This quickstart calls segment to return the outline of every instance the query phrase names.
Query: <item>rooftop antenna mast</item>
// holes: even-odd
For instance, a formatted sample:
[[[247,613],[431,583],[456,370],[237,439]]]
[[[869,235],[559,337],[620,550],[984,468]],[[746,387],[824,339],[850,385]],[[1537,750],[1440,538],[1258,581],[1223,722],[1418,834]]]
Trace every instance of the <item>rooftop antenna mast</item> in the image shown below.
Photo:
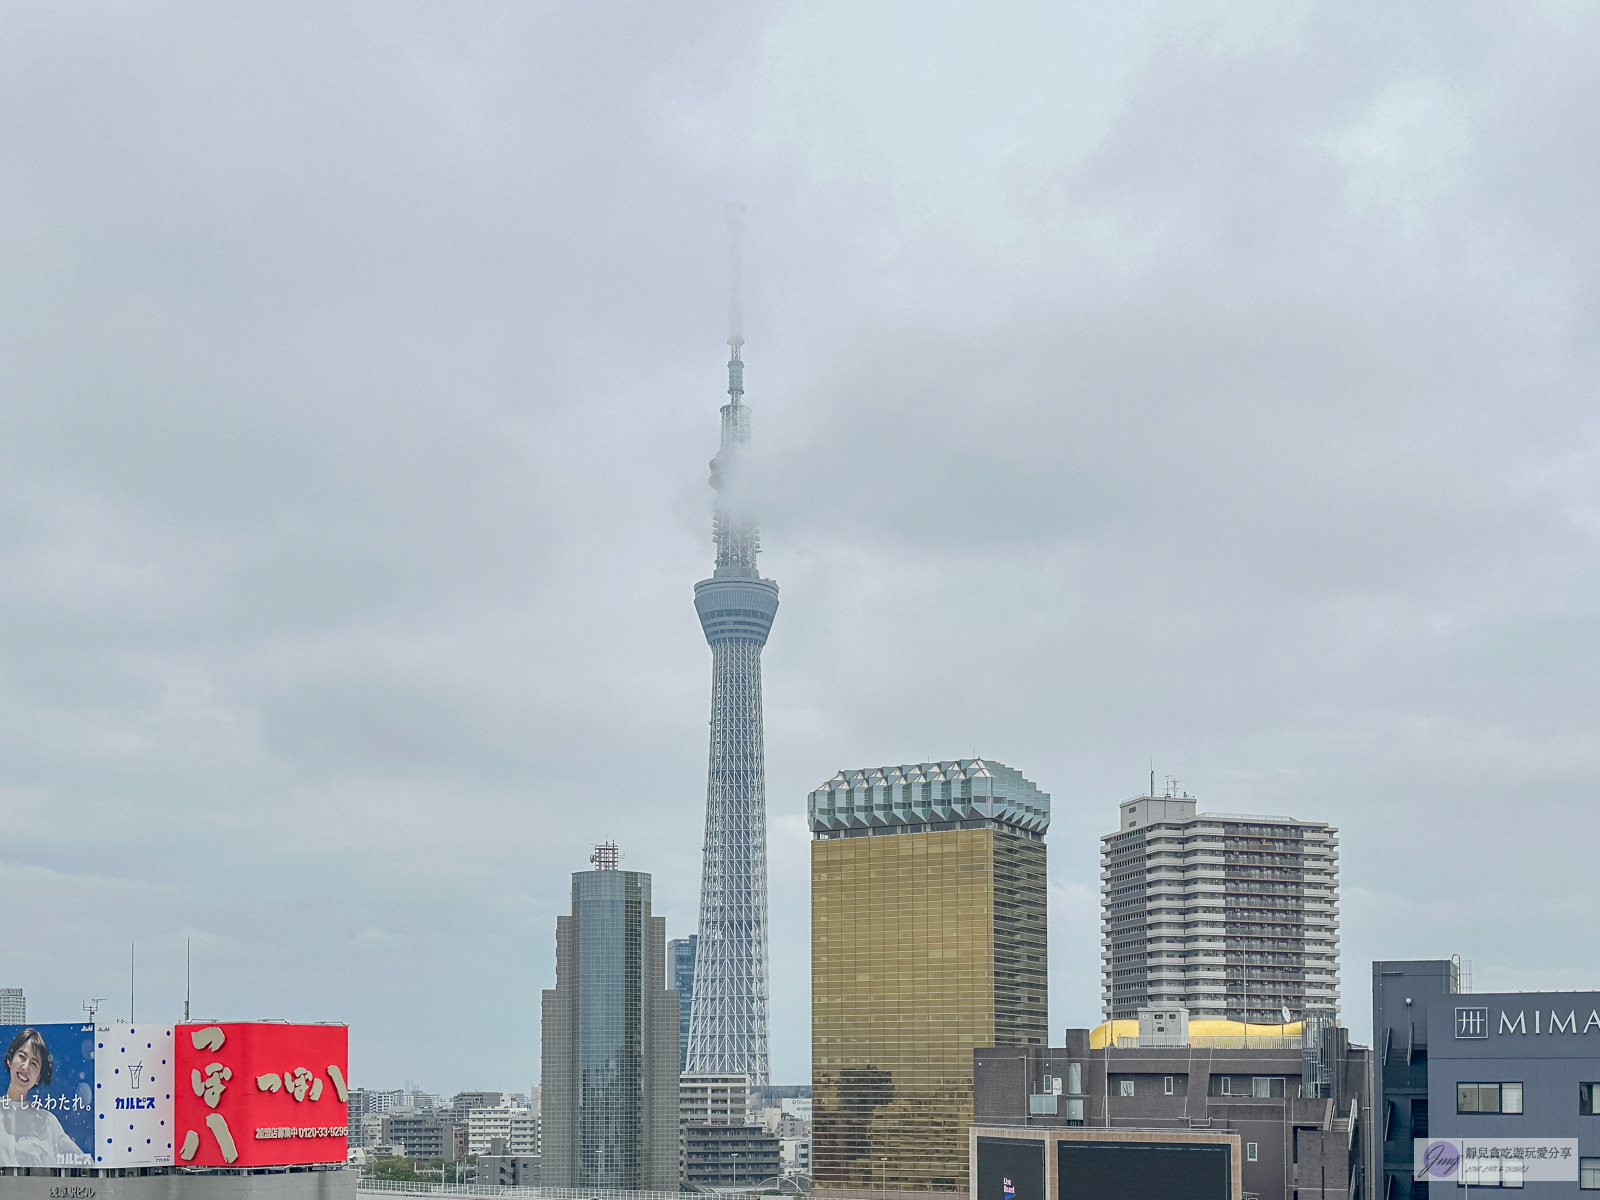
[[[727,224],[730,237],[729,276],[728,344],[731,349],[729,391],[733,404],[739,404],[743,395],[741,349],[744,340],[742,333],[742,245],[745,205],[735,202],[727,204]]]
[[[190,1019],[191,975],[191,939],[186,938],[186,965],[185,988],[184,1017],[184,1023],[188,1023]]]
[[[82,1007],[87,1014],[90,1023],[94,1024],[96,1020],[98,1009],[105,998],[101,998],[93,998],[83,1001]]]

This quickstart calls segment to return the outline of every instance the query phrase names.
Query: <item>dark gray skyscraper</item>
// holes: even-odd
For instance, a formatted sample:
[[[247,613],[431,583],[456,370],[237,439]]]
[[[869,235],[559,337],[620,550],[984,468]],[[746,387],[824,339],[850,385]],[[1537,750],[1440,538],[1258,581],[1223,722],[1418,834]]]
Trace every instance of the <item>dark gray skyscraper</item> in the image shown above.
[[[651,875],[619,870],[616,846],[600,846],[591,860],[597,869],[572,875],[572,915],[557,917],[556,988],[542,992],[542,1181],[549,1187],[666,1191],[678,1189],[678,1124],[679,1010],[677,994],[664,987],[664,918],[651,916]]]
[[[721,446],[711,465],[711,484],[716,492],[714,527],[716,562],[713,577],[695,584],[695,605],[712,653],[712,705],[702,889],[686,1070],[691,1073],[740,1074],[759,1085],[768,1084],[767,901],[761,654],[778,606],[778,585],[758,574],[759,535],[739,458],[751,435],[749,408],[744,404],[740,284],[743,205],[729,208],[731,246],[729,402],[721,408]]]
[[[680,1004],[680,1072],[686,1063],[696,954],[697,934],[685,938],[675,939],[667,943],[667,966],[669,986],[678,992]]]

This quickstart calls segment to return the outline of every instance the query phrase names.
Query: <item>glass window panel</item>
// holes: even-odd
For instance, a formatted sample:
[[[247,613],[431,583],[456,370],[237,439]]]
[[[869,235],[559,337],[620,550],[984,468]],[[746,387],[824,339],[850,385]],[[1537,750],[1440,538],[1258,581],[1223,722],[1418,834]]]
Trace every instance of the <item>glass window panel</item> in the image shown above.
[[[1131,1097],[1135,1094],[1134,1089],[1134,1080],[1130,1079],[1125,1079],[1120,1081],[1120,1095],[1124,1097]]]
[[[1584,1190],[1600,1190],[1600,1158],[1580,1158],[1579,1187]]]
[[[1521,1114],[1523,1110],[1523,1083],[1505,1083],[1500,1086],[1500,1112],[1508,1114]]]
[[[1479,1112],[1478,1105],[1479,1088],[1476,1084],[1457,1084],[1457,1113]]]
[[[1500,1160],[1491,1158],[1463,1159],[1462,1170],[1463,1182],[1470,1186],[1498,1187],[1500,1183]]]
[[[1595,1115],[1594,1099],[1595,1083],[1579,1083],[1579,1109],[1580,1115]]]
[[[1479,1107],[1478,1111],[1486,1113],[1495,1113],[1500,1111],[1500,1089],[1498,1084],[1479,1084]]]

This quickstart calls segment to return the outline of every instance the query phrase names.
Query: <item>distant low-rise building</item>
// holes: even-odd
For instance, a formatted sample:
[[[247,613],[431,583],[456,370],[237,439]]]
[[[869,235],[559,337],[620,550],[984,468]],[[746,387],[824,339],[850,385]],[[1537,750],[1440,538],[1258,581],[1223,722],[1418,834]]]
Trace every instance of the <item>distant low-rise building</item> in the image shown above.
[[[539,1187],[542,1182],[541,1160],[538,1155],[519,1155],[511,1153],[505,1138],[497,1137],[491,1139],[487,1150],[476,1155],[476,1185],[502,1187]]]
[[[975,1107],[971,1136],[976,1149],[987,1139],[993,1162],[1049,1152],[1051,1164],[1079,1155],[1084,1179],[1090,1179],[1118,1143],[1146,1145],[1153,1155],[1203,1129],[1216,1137],[1197,1141],[1189,1157],[1198,1164],[1210,1154],[1237,1155],[1227,1166],[1238,1169],[1243,1191],[1265,1200],[1352,1200],[1375,1195],[1361,1184],[1366,1146],[1375,1135],[1371,1121],[1372,1051],[1349,1043],[1346,1030],[1330,1024],[1265,1026],[1216,1021],[1189,1022],[1175,1005],[1094,1029],[1067,1030],[1064,1047],[1002,1046],[974,1051]],[[1161,1200],[1179,1193],[1154,1186],[1120,1193],[1134,1200]],[[1058,1147],[1055,1130],[1075,1131],[1066,1151]],[[985,1167],[975,1161],[981,1190]],[[1053,1131],[1041,1144],[1034,1134]]]
[[[778,1138],[768,1134],[758,1125],[691,1125],[684,1130],[685,1163],[685,1183],[694,1187],[733,1188],[753,1185],[782,1175],[783,1167]]]
[[[745,1075],[696,1073],[679,1076],[679,1184],[688,1182],[685,1138],[691,1126],[744,1125],[748,1117],[749,1080]]]
[[[711,1125],[716,1124],[746,1124],[748,1110],[748,1079],[745,1075],[725,1074],[684,1074],[679,1079],[679,1116],[681,1124]]]
[[[380,1144],[383,1140],[383,1127],[384,1115],[380,1113],[357,1115],[352,1107],[347,1126],[347,1140],[349,1148],[363,1148],[370,1149]]]
[[[481,1185],[507,1187],[541,1187],[541,1164],[538,1156],[518,1156],[507,1154],[479,1154],[476,1164],[476,1184]]]
[[[811,1170],[810,1137],[779,1138],[781,1167],[784,1176],[792,1178],[799,1176],[810,1176]]]
[[[407,1157],[456,1161],[455,1126],[448,1124],[435,1114],[400,1108],[382,1116],[381,1143],[403,1145]]]
[[[352,1117],[374,1113],[383,1113],[400,1106],[404,1094],[398,1090],[390,1091],[376,1091],[368,1089],[358,1088],[349,1090],[349,1113]]]

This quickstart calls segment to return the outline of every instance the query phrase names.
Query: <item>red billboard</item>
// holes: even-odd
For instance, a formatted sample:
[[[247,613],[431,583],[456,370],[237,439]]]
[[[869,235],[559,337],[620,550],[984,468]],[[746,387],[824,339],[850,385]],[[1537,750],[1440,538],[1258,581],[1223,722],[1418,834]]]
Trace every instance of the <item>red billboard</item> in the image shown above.
[[[182,1024],[175,1027],[174,1132],[180,1166],[261,1166],[341,1162],[346,1160],[348,1032],[344,1025],[261,1023]]]

